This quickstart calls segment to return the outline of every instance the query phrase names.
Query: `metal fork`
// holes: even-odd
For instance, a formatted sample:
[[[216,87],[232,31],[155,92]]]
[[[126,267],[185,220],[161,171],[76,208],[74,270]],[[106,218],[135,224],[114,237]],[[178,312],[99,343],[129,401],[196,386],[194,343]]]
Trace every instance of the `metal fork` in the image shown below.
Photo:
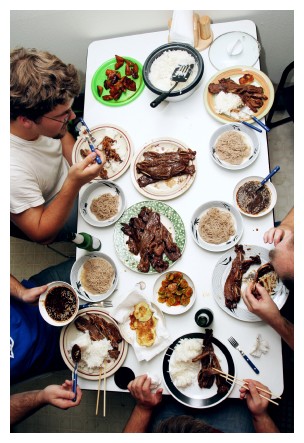
[[[258,370],[254,364],[248,357],[240,347],[238,342],[232,337],[231,336],[228,340],[232,346],[238,350],[246,361],[251,367],[256,374],[259,374],[260,371]]]
[[[112,301],[110,300],[103,300],[105,301],[97,302],[89,302],[85,304],[80,305],[79,308],[79,309],[83,309],[84,308],[98,306],[98,307],[102,307],[106,308],[113,307]]]

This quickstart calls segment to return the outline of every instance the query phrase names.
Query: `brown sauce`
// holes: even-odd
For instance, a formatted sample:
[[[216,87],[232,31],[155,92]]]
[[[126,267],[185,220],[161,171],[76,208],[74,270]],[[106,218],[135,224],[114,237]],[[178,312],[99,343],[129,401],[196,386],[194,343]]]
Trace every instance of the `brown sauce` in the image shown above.
[[[58,286],[51,289],[48,293],[45,300],[45,307],[48,314],[53,320],[58,321],[64,321],[69,319],[75,312],[77,304],[76,303],[76,299],[74,294],[68,287]]]
[[[248,181],[239,188],[236,195],[237,204],[243,212],[254,215],[258,214],[263,211],[267,209],[270,205],[271,201],[271,193],[268,187],[265,185],[260,191],[256,192],[260,185],[260,181]]]

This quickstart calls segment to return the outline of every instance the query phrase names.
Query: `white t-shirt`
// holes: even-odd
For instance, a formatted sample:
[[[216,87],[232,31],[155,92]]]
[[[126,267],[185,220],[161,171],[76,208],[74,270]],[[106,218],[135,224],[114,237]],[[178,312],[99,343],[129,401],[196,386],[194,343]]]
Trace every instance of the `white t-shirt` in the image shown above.
[[[40,136],[36,141],[27,141],[11,134],[10,159],[10,213],[19,214],[32,207],[36,207],[44,204],[48,204],[53,197],[59,192],[68,174],[69,164],[62,154],[62,145],[60,140],[56,140],[45,136]]]

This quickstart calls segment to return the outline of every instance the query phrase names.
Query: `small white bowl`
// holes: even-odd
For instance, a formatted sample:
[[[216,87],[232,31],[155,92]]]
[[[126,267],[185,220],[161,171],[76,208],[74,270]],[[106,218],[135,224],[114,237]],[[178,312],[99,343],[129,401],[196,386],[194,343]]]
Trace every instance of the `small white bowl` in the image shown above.
[[[267,214],[272,211],[277,201],[277,193],[275,188],[271,181],[267,181],[264,186],[268,188],[271,194],[271,202],[268,208],[262,211],[257,214],[250,214],[243,211],[240,207],[237,202],[237,198],[236,198],[239,188],[247,182],[252,181],[257,181],[261,182],[264,178],[265,177],[255,176],[250,176],[245,178],[238,182],[234,189],[233,194],[233,196],[234,204],[243,215],[254,218],[261,217]]]
[[[61,327],[66,325],[73,321],[78,313],[79,307],[79,299],[77,294],[73,287],[69,284],[65,282],[61,281],[55,281],[48,284],[48,288],[44,293],[40,295],[39,300],[39,309],[40,313],[46,322],[52,325]],[[68,289],[73,294],[75,303],[75,308],[69,317],[64,320],[58,320],[53,317],[49,315],[49,309],[47,308],[49,297],[52,297],[51,293],[56,288]]]
[[[80,298],[85,300],[88,302],[99,302],[104,300],[112,294],[117,287],[118,283],[118,277],[117,268],[113,260],[107,255],[103,253],[99,252],[93,252],[78,258],[80,259],[76,260],[71,270],[70,279],[73,286],[78,294]],[[101,258],[105,260],[111,264],[114,269],[114,275],[113,282],[109,290],[104,293],[96,294],[91,293],[85,289],[82,285],[80,275],[81,277],[82,268],[85,262],[92,258]]]

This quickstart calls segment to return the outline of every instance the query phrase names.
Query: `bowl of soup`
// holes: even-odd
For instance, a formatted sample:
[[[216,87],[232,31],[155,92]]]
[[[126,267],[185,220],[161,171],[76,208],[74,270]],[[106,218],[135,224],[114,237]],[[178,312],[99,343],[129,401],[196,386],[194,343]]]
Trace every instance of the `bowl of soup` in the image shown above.
[[[48,288],[39,298],[39,309],[41,314],[45,321],[54,326],[65,326],[75,319],[79,309],[79,299],[77,293],[71,285],[65,282],[59,281],[55,281],[48,284]]]

